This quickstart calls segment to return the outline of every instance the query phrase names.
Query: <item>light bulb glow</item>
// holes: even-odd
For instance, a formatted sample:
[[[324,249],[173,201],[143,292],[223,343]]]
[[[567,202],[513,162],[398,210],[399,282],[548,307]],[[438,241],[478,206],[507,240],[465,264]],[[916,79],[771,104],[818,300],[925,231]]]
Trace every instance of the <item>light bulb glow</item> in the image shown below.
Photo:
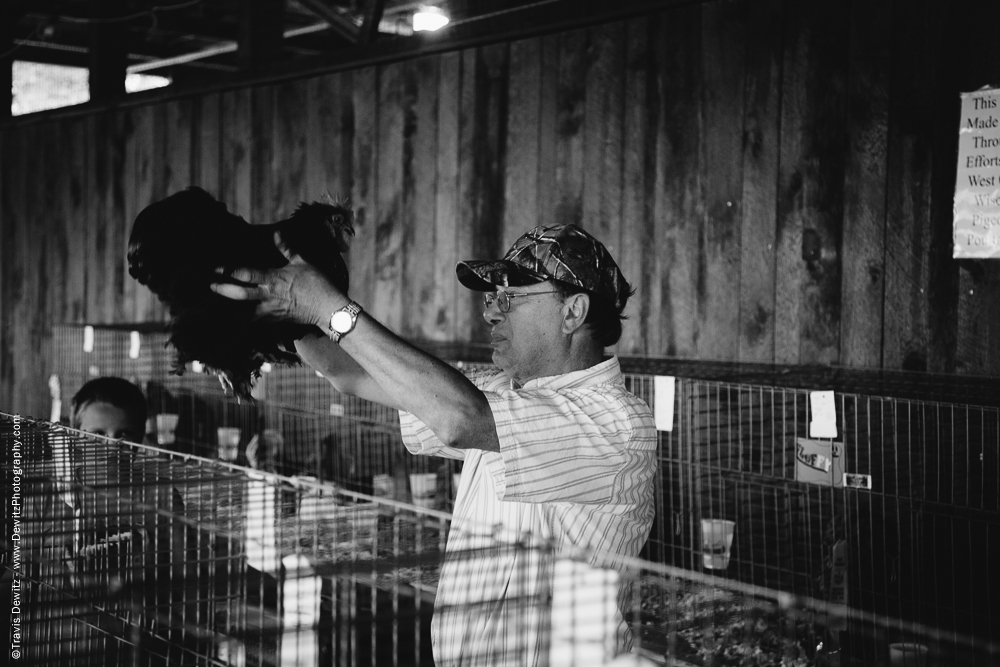
[[[449,20],[448,16],[438,7],[432,6],[421,6],[417,12],[413,15],[413,31],[435,31],[448,24]]]

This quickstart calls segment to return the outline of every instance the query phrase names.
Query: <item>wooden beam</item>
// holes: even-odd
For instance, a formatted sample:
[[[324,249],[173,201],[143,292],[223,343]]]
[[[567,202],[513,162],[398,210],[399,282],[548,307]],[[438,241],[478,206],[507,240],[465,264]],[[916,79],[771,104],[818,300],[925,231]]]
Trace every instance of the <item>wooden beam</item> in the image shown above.
[[[127,61],[127,52],[125,23],[114,21],[113,18],[125,15],[127,9],[123,0],[90,0],[91,14],[96,21],[89,26],[88,56],[90,99],[95,102],[103,102],[124,96]]]
[[[541,8],[530,8],[517,13],[450,27],[431,37],[423,33],[403,37],[399,36],[317,57],[311,60],[277,63],[265,72],[242,78],[237,82],[232,78],[189,86],[180,91],[172,85],[132,96],[125,102],[117,101],[114,106],[144,105],[175,98],[179,94],[189,95],[230,89],[236,85],[265,84],[375,66],[396,61],[461,50],[506,41],[513,41],[620,20],[691,4],[703,4],[708,0],[637,0],[633,3],[608,4],[605,0],[557,0],[550,7],[563,8],[562,12],[541,12]],[[49,116],[68,117],[91,114],[95,108],[91,105],[87,107],[74,106],[46,112]]]
[[[361,31],[355,24],[331,7],[323,0],[295,0],[299,5],[308,11],[327,23],[336,34],[354,44],[359,42]]]
[[[14,26],[18,17],[10,10],[12,9],[0,10],[0,54],[4,54],[0,59],[0,121],[6,120],[11,117],[13,74],[12,70],[14,59]]]
[[[238,42],[237,59],[240,69],[248,73],[259,73],[274,60],[281,47],[283,39],[285,0],[250,0],[242,4]]]
[[[361,30],[361,43],[366,44],[374,42],[378,35],[378,28],[384,12],[385,0],[369,0],[365,10],[364,21]]]

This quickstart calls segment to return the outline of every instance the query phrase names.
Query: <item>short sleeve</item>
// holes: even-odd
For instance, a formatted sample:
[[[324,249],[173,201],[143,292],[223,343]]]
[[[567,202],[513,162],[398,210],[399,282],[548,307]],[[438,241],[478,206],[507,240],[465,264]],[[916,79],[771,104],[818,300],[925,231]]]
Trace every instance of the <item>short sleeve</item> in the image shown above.
[[[499,391],[487,394],[497,426],[501,456],[489,460],[489,468],[500,500],[525,502],[563,502],[607,504],[636,502],[630,495],[635,488],[645,488],[655,472],[655,430],[648,406],[616,384],[566,391],[547,389]]]
[[[411,413],[399,410],[401,434],[404,445],[410,453],[420,455],[437,456],[453,459],[465,459],[465,451],[456,448],[448,447],[438,438],[428,426]]]
[[[460,460],[465,459],[466,455],[465,450],[448,447],[439,439],[427,425],[411,413],[399,410],[401,432],[404,445],[411,454],[428,455]],[[478,388],[485,391],[487,387],[497,382],[498,374],[495,370],[491,371],[477,368],[472,368],[464,371],[469,380]]]

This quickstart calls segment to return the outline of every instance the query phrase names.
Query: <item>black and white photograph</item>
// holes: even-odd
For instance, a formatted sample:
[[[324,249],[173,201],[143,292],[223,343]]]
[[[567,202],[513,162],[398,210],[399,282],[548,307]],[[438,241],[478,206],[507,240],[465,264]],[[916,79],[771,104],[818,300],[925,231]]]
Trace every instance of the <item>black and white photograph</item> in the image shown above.
[[[15,667],[971,667],[1000,665],[1000,367],[1000,64],[998,0],[6,0],[0,8],[0,461],[4,506],[0,553],[0,606],[9,620],[0,662]]]

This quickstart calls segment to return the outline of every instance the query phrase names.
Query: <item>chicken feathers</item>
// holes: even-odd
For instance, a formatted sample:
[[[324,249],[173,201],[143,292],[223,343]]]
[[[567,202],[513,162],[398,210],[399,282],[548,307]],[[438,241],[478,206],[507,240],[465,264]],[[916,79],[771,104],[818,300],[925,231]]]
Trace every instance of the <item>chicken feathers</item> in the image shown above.
[[[136,217],[128,244],[129,274],[151,290],[169,309],[168,337],[176,352],[172,373],[182,375],[188,361],[198,361],[219,376],[221,384],[241,399],[250,399],[253,385],[264,362],[291,364],[300,363],[293,351],[293,341],[320,330],[315,326],[253,319],[256,303],[235,301],[216,295],[208,286],[219,281],[218,267],[230,271],[237,268],[276,269],[289,263],[273,242],[275,231],[280,232],[283,244],[321,272],[346,295],[350,280],[342,253],[348,250],[354,233],[352,210],[338,204],[302,203],[288,219],[265,225],[251,225],[199,187],[189,187],[143,209]]]

